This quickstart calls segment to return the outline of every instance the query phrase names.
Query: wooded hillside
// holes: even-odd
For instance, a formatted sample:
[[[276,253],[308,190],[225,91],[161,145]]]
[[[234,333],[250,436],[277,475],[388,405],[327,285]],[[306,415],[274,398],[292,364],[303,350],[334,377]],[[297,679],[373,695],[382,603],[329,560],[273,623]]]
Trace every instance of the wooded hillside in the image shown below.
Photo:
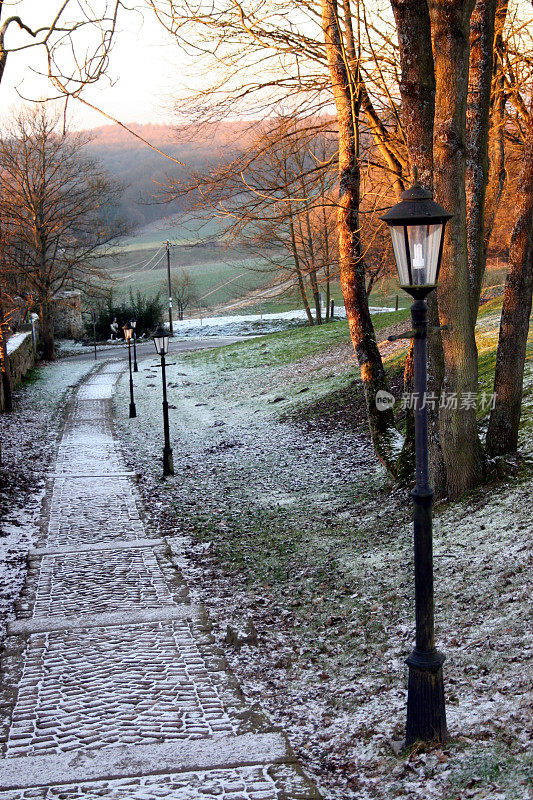
[[[86,149],[95,157],[99,159],[112,176],[122,182],[125,188],[119,206],[120,212],[131,227],[139,227],[182,210],[183,204],[179,201],[162,204],[155,201],[159,183],[168,175],[175,179],[186,176],[187,170],[148,146],[126,130],[116,125],[107,125],[93,130],[94,139]],[[228,122],[212,127],[207,131],[201,128],[191,129],[178,129],[169,125],[139,124],[135,123],[130,126],[132,130],[155,147],[187,165],[189,170],[200,171],[228,156],[229,152],[236,151],[246,141],[251,122],[232,123]]]

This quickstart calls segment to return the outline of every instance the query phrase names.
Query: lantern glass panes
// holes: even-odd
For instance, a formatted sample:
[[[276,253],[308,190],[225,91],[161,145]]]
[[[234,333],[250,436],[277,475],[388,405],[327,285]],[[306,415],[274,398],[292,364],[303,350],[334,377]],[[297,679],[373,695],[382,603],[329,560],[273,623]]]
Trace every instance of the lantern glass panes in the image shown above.
[[[422,297],[436,287],[442,255],[445,224],[453,216],[432,199],[431,193],[416,183],[402,194],[401,201],[387,211],[381,218],[389,226],[401,286],[414,297]]]
[[[157,354],[161,356],[168,354],[169,342],[169,336],[164,330],[160,328],[154,333],[153,338],[154,343]]]
[[[440,259],[441,243],[444,227],[443,223],[433,224],[413,224],[391,225],[390,229],[394,253],[400,280],[401,286],[432,286],[436,284]]]
[[[124,335],[126,340],[128,341],[132,338],[133,328],[129,325],[127,324],[123,326]]]

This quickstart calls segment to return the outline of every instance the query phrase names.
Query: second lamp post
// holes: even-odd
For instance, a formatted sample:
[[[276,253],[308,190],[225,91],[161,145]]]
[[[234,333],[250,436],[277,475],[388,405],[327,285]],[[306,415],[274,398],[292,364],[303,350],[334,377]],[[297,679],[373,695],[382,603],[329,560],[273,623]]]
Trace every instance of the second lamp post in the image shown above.
[[[389,225],[401,287],[414,298],[411,308],[412,330],[407,336],[414,339],[414,399],[416,472],[416,485],[413,492],[416,646],[406,661],[409,668],[406,737],[406,744],[410,745],[419,739],[445,741],[447,734],[443,677],[442,666],[446,657],[435,648],[434,619],[432,529],[433,492],[429,484],[427,392],[427,306],[425,298],[436,287],[442,254],[445,225],[452,215],[434,201],[430,193],[417,184],[415,179],[415,184],[402,195],[402,201],[390,209],[382,218]]]
[[[161,359],[163,398],[164,443],[163,454],[163,475],[174,475],[172,448],[170,446],[168,407],[166,384],[166,368],[165,357],[168,352],[169,344],[169,336],[167,332],[160,327],[153,335],[153,339],[156,351]]]

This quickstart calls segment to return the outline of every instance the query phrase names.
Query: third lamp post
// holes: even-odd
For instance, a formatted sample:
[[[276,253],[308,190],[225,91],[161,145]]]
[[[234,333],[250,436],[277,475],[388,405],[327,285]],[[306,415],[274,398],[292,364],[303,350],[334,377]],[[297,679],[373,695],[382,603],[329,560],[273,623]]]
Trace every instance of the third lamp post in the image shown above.
[[[416,646],[406,661],[409,669],[407,711],[406,746],[418,740],[443,742],[447,737],[443,674],[442,667],[445,657],[435,648],[432,534],[432,516],[433,492],[429,484],[428,457],[428,422],[426,398],[427,388],[427,313],[426,296],[436,288],[442,255],[445,224],[453,216],[432,199],[432,195],[415,181],[414,185],[402,194],[401,201],[386,212],[382,219],[389,226],[401,287],[414,298],[411,308],[412,326],[411,336],[414,340],[414,402],[416,469],[416,484],[413,493]]]
[[[133,330],[132,338],[133,340],[134,356],[134,360],[133,371],[138,373],[138,367],[136,353],[136,323],[137,325],[136,319],[131,319],[130,325]]]
[[[136,416],[136,408],[134,400],[134,391],[132,370],[131,347],[131,342],[133,331],[133,329],[130,323],[126,323],[123,327],[124,336],[128,346],[129,373],[130,387],[130,394],[129,417],[134,419]]]
[[[167,332],[160,327],[153,335],[153,339],[156,351],[161,359],[162,380],[163,392],[163,411],[164,433],[163,464],[163,475],[174,475],[172,448],[171,450],[170,444],[168,408],[166,386],[166,368],[165,357],[168,352],[169,344],[169,336]]]

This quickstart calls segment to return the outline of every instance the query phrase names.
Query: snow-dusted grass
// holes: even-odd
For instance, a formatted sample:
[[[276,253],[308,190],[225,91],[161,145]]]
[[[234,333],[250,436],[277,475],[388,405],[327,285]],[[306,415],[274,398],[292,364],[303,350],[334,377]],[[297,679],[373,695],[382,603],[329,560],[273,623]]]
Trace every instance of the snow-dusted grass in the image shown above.
[[[315,327],[301,327],[293,330],[277,332],[267,337],[262,337],[250,342],[238,343],[225,348],[196,353],[192,360],[199,364],[208,364],[222,369],[251,368],[255,369],[290,364],[303,358],[322,353],[326,350],[344,345],[352,356],[353,350],[350,350],[348,324],[346,320],[337,320],[330,323]],[[376,331],[382,330],[390,325],[408,318],[408,310],[374,313],[373,320]]]
[[[137,419],[128,420],[128,384],[124,378],[116,395],[118,426],[130,465],[141,473],[140,485],[152,523],[166,535],[196,597],[211,608],[216,636],[249,697],[262,703],[286,731],[309,773],[317,780],[327,800],[496,798],[525,800],[530,762],[526,737],[532,650],[528,621],[531,617],[531,487],[527,464],[518,476],[486,487],[457,503],[437,507],[435,523],[436,616],[438,645],[446,652],[445,676],[451,741],[445,748],[423,748],[397,755],[392,745],[403,735],[406,695],[405,660],[414,642],[412,552],[409,495],[395,488],[375,460],[364,431],[312,430],[291,424],[286,413],[354,379],[355,365],[341,325],[276,335],[210,353],[178,357],[170,353],[168,370],[171,431],[176,477],[161,480],[162,421],[160,372],[156,359],[142,362],[136,380]],[[528,453],[532,445],[533,368],[528,360],[521,448]],[[258,632],[258,645],[238,648],[224,644],[227,624],[242,632],[251,623]],[[495,310],[480,317],[490,339],[483,351],[488,357],[494,348]]]

